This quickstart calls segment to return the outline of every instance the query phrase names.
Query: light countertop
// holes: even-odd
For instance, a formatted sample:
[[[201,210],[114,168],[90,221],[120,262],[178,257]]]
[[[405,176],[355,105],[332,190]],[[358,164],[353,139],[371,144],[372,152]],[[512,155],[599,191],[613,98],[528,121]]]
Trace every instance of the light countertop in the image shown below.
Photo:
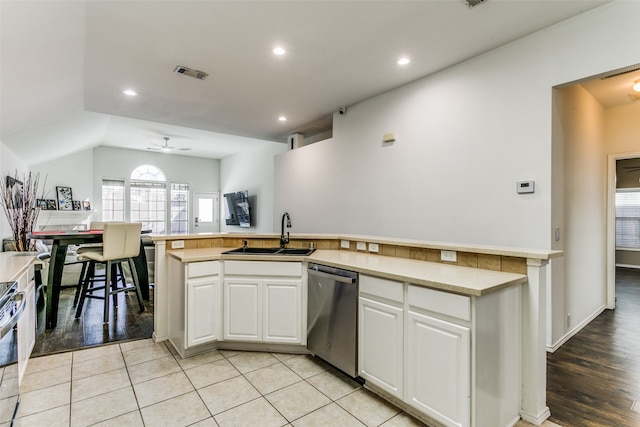
[[[35,254],[28,252],[0,252],[0,282],[13,281],[17,280],[30,266],[35,261]]]
[[[424,241],[399,238],[340,234],[318,234],[290,233],[290,240],[338,240],[361,241],[375,243],[382,245],[392,245],[432,249],[479,253],[493,255],[540,259],[547,260],[562,256],[563,252],[558,250],[550,250],[510,247],[456,243]],[[174,235],[153,235],[149,237],[155,241],[182,240],[215,238],[236,239],[279,239],[281,235],[274,233],[262,233],[258,234],[244,233],[209,233]]]
[[[167,254],[185,263],[212,260],[290,261],[300,261],[312,262],[356,271],[360,273],[419,285],[444,291],[470,296],[481,296],[511,286],[521,284],[528,280],[526,275],[473,268],[431,262],[348,251],[332,250],[317,250],[309,256],[271,255],[223,255],[229,248],[202,248],[196,249],[168,250]]]

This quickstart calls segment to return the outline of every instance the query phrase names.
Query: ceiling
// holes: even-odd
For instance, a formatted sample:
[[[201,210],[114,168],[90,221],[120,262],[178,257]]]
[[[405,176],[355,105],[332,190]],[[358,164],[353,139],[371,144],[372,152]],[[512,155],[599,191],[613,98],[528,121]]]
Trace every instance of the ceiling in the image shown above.
[[[332,112],[438,71],[608,2],[597,0],[488,0],[475,7],[468,7],[464,0],[386,1],[245,1],[169,0],[165,1],[57,0],[40,1],[2,0],[0,4],[1,43],[0,86],[0,140],[30,165],[99,145],[114,146],[144,150],[170,136],[170,145],[192,148],[179,154],[216,158],[222,158],[262,142],[257,139],[285,142],[287,135],[298,132],[308,136],[330,129]],[[173,72],[178,65],[206,72],[209,76],[203,81]],[[628,96],[594,88],[607,103],[631,102]],[[405,67],[395,63],[402,55],[412,59]],[[129,87],[139,94],[130,98],[121,93]],[[271,52],[278,45],[287,51],[279,57]]]

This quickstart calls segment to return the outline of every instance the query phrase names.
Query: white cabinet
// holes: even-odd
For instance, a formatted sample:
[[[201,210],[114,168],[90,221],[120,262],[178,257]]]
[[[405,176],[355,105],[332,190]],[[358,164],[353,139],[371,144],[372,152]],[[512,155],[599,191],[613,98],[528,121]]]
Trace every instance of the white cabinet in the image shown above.
[[[364,275],[360,275],[359,284],[360,295],[359,302],[358,366],[359,370],[359,376],[390,394],[401,399],[403,398],[404,348],[404,334],[403,283],[378,278]]]
[[[225,278],[224,283],[224,339],[229,340],[252,341],[258,341],[262,340],[262,291],[263,286],[261,280],[248,278]]]
[[[407,402],[425,414],[447,426],[470,426],[470,328],[415,312],[409,311],[407,317]]]
[[[24,297],[25,309],[18,322],[18,358],[19,380],[20,382],[26,370],[29,358],[35,345],[36,329],[36,318],[37,314],[36,310],[35,297],[34,265],[32,263],[29,268],[18,278],[18,292],[24,292]]]
[[[469,297],[437,291],[416,286],[408,285],[407,298],[406,373],[407,383],[405,401],[425,414],[446,426],[455,426],[462,427],[471,425],[471,301]]]
[[[220,281],[220,261],[205,261],[185,263],[170,257],[168,263],[169,285],[168,300],[169,312],[169,339],[182,357],[186,356],[186,350],[192,347],[221,339],[222,333],[222,287]]]
[[[304,339],[303,332],[303,309],[302,262],[236,261],[225,261],[224,300],[224,340],[302,344]]]
[[[277,280],[269,279],[263,281],[264,302],[263,325],[263,340],[267,342],[294,343],[302,343],[302,279],[281,279]]]

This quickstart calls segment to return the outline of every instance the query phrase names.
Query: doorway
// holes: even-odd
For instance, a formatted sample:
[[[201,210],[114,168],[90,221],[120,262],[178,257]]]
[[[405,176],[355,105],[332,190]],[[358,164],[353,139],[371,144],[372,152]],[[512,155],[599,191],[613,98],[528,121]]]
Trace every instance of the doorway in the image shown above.
[[[219,193],[211,192],[194,192],[194,198],[192,213],[193,217],[191,223],[193,227],[192,233],[212,233],[220,231],[220,223],[219,219],[220,215],[219,198]]]
[[[635,181],[635,188],[640,188],[640,166],[638,170],[632,167],[636,164],[640,164],[640,151],[636,152],[617,154],[612,154],[608,156],[607,212],[607,308],[614,309],[616,302],[616,291],[615,287],[616,279],[616,193],[619,187],[632,188],[631,181]],[[640,259],[640,251],[638,257]]]

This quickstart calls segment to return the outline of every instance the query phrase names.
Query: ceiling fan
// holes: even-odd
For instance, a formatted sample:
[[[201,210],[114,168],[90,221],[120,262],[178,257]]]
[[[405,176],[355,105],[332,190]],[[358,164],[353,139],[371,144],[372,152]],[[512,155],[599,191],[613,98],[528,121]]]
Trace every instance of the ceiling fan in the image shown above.
[[[640,165],[638,166],[623,166],[623,170],[624,169],[628,172],[635,172],[640,171]]]
[[[159,144],[151,143],[156,147],[147,147],[147,149],[156,151],[169,152],[176,150],[183,151],[187,151],[192,149],[190,148],[184,148],[176,147],[168,145],[169,137],[163,137],[164,141],[165,141],[164,144]]]

